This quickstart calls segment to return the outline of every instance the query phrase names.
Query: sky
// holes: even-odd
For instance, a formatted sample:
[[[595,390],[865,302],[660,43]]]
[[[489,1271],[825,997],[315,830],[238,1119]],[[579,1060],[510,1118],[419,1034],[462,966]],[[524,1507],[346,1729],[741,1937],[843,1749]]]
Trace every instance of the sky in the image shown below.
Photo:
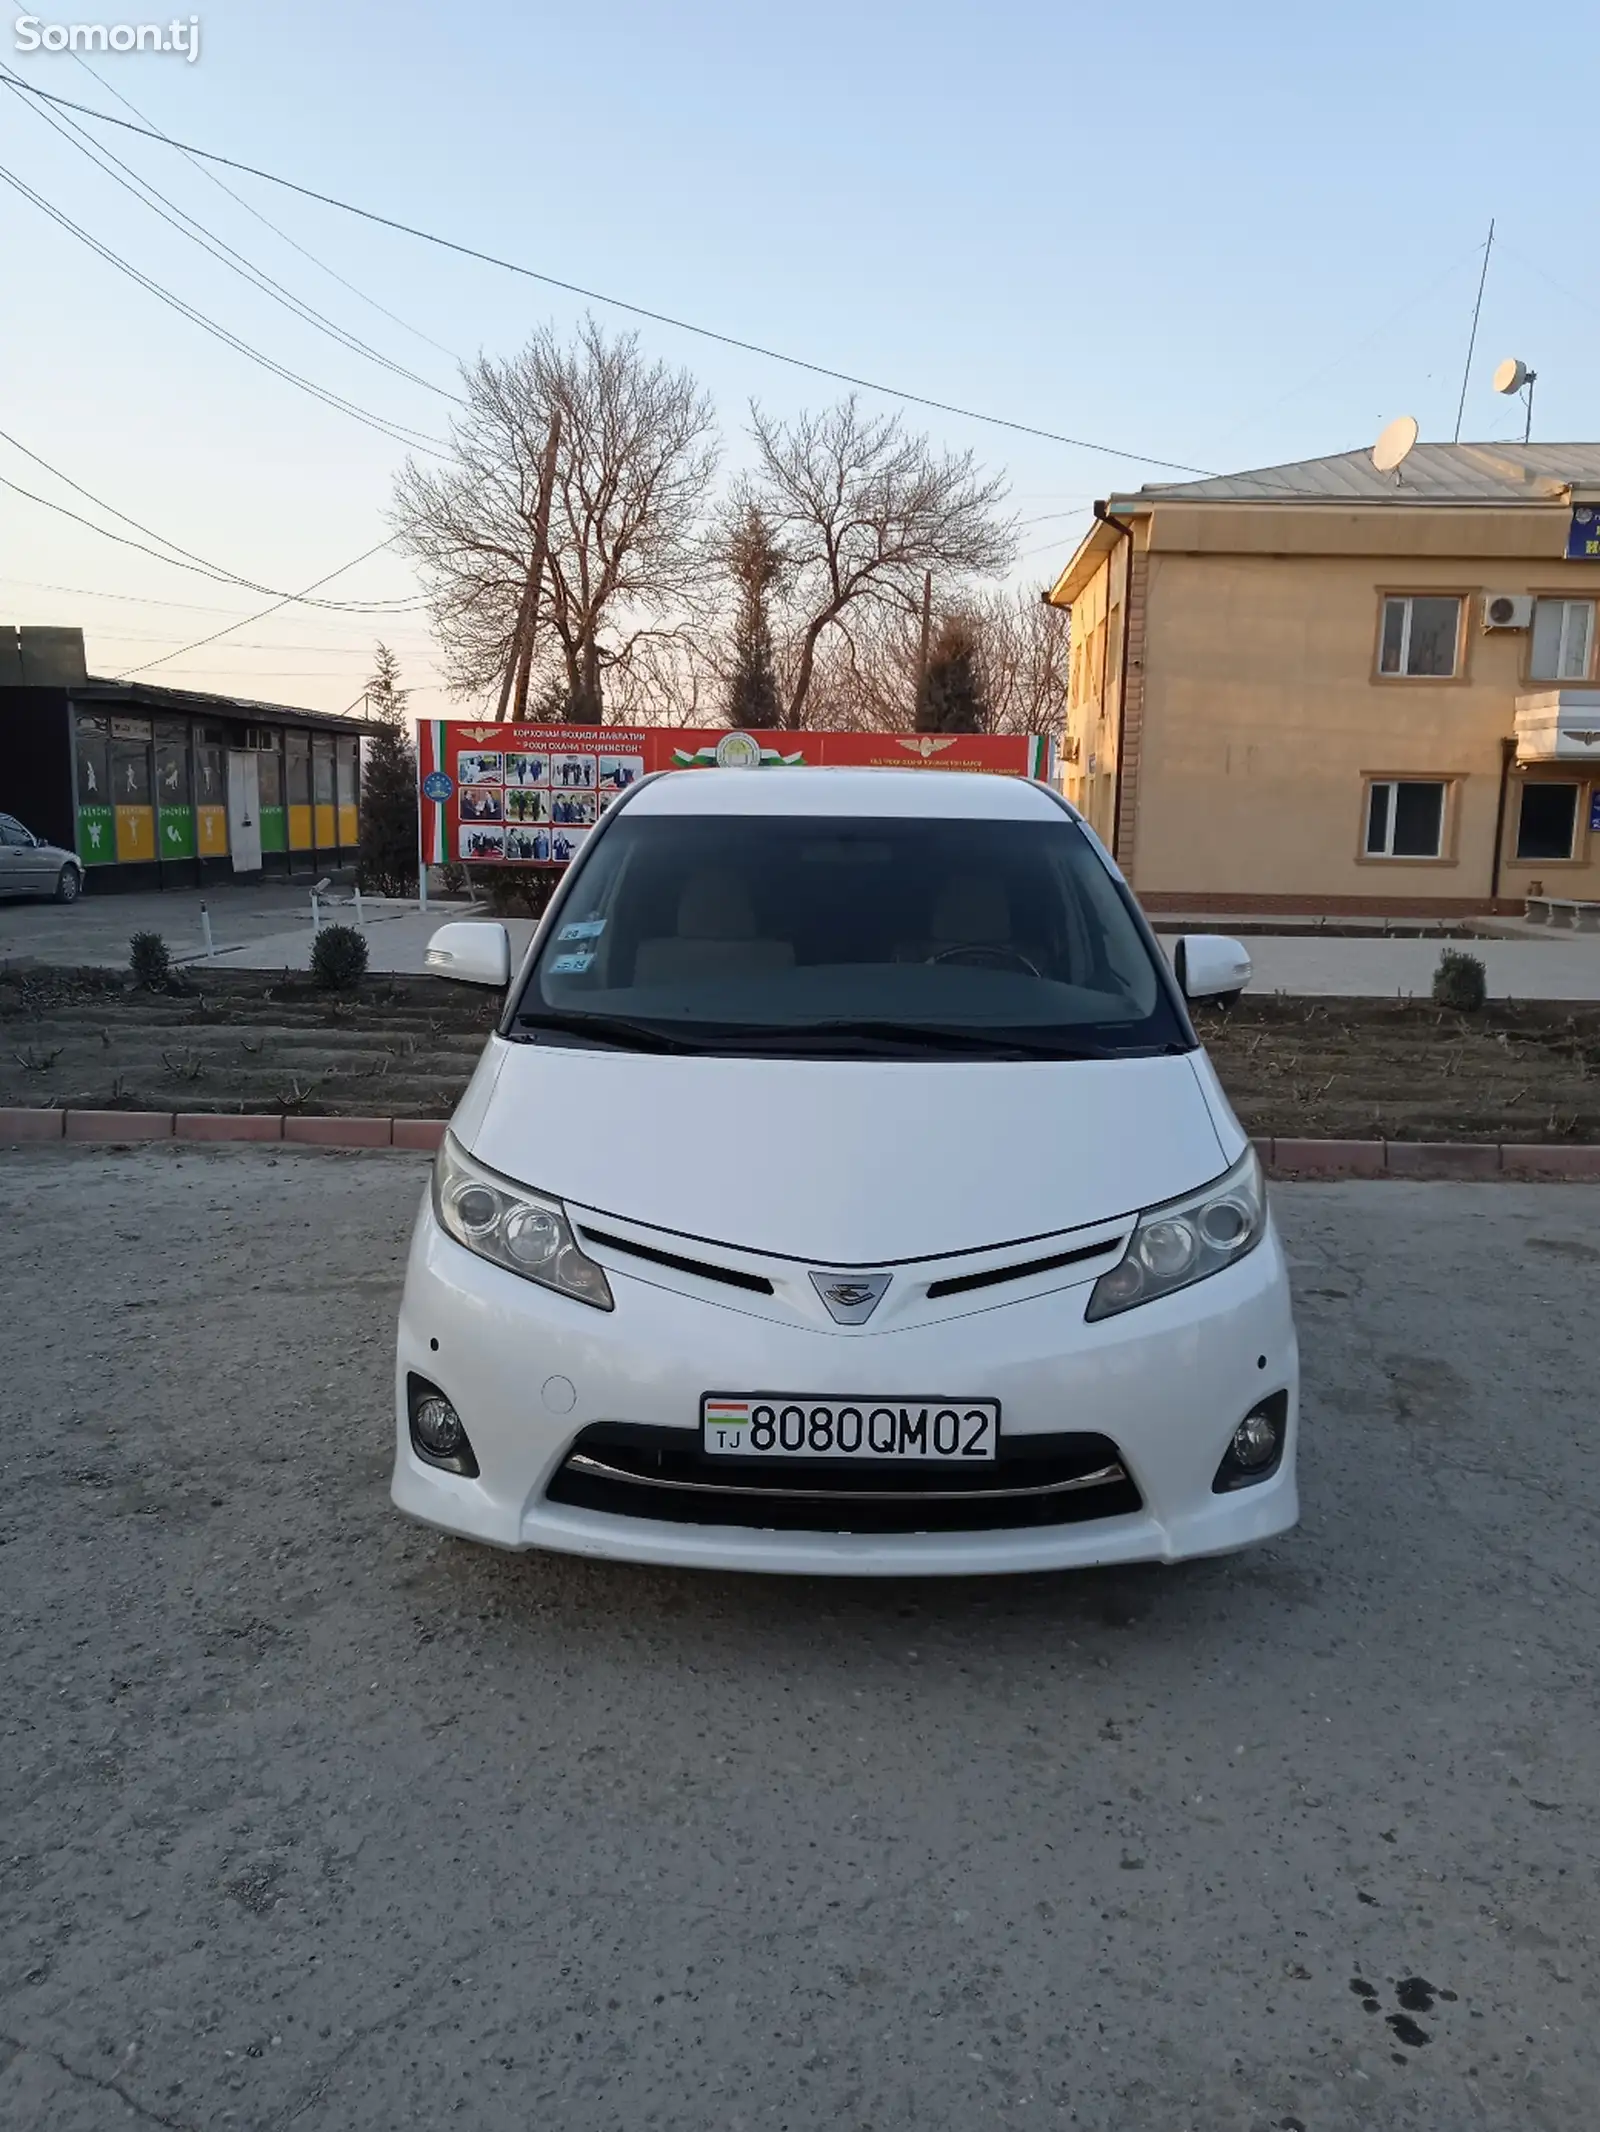
[[[1452,436],[1487,228],[1496,222],[1462,438],[1519,438],[1523,411],[1490,388],[1496,362],[1516,353],[1537,369],[1536,438],[1600,438],[1594,194],[1562,112],[1600,63],[1600,12],[1447,5],[1046,7],[1041,0],[812,0],[804,10],[680,0],[560,7],[495,0],[452,11],[401,0],[200,0],[199,55],[25,52],[0,22],[0,62],[40,88],[156,128],[584,288],[894,387],[1105,448],[1091,450],[912,405],[907,423],[1007,474],[1025,584],[1055,577],[1102,495],[1177,475],[1150,460],[1225,472],[1366,446],[1395,414],[1414,413],[1427,440]],[[391,532],[385,514],[405,445],[312,398],[174,309],[0,182],[6,309],[0,375],[0,476],[135,540],[144,538],[16,449],[18,445],[178,546],[268,589],[257,595],[138,553],[0,486],[0,618],[85,627],[91,669],[335,710],[358,699],[378,634],[394,645],[423,715],[450,710],[410,567],[388,551],[342,571]],[[336,342],[203,253],[44,123],[32,98],[1,90],[0,164],[106,247],[257,353],[393,425],[443,439],[460,358],[512,352],[543,321],[570,328],[584,300],[430,247],[228,170],[237,201],[169,147],[84,121],[90,135],[256,266],[415,380]],[[729,469],[744,461],[749,401],[788,415],[842,392],[826,379],[595,303],[596,316],[698,375],[718,406]],[[33,10],[40,24],[166,22],[145,0],[68,0]],[[296,608],[235,628],[271,598],[342,570],[320,595],[383,610]]]

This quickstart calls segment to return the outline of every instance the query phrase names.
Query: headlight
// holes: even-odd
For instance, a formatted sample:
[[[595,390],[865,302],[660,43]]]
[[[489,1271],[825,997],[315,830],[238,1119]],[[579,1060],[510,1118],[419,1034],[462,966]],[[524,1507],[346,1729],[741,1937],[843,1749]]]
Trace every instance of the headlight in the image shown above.
[[[471,1159],[448,1132],[440,1147],[433,1173],[433,1205],[438,1222],[465,1248],[518,1275],[603,1310],[615,1307],[604,1270],[581,1251],[561,1203],[502,1177]]]
[[[1120,1263],[1097,1280],[1085,1312],[1088,1320],[1101,1319],[1178,1290],[1218,1272],[1245,1256],[1260,1240],[1265,1230],[1267,1206],[1259,1160],[1252,1147],[1224,1177],[1186,1197],[1141,1214]]]

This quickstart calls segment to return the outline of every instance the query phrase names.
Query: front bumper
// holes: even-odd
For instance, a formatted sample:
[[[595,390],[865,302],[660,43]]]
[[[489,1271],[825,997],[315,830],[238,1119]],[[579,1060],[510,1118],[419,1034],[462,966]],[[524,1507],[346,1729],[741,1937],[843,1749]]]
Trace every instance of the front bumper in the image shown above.
[[[1241,1264],[1177,1294],[1090,1326],[1082,1316],[1093,1277],[1023,1300],[969,1307],[938,1322],[845,1336],[669,1289],[607,1261],[617,1308],[606,1314],[517,1278],[467,1252],[438,1226],[426,1197],[412,1239],[397,1345],[394,1504],[426,1524],[505,1548],[540,1548],[635,1561],[740,1570],[859,1575],[982,1574],[1195,1557],[1232,1551],[1290,1529],[1296,1521],[1297,1356],[1286,1269],[1274,1229]],[[1091,1430],[1112,1439],[1143,1500],[1141,1511],[1076,1524],[969,1532],[849,1534],[704,1525],[583,1510],[547,1500],[546,1491],[580,1431],[595,1422],[697,1427],[704,1392],[774,1388],[819,1396],[860,1394],[868,1386],[894,1397],[920,1393],[1000,1400],[1004,1437]],[[1288,1393],[1288,1442],[1271,1479],[1215,1495],[1211,1484],[1233,1431],[1250,1407],[1277,1390]],[[441,1387],[461,1414],[481,1470],[471,1479],[419,1460],[410,1441],[406,1381],[412,1373]]]

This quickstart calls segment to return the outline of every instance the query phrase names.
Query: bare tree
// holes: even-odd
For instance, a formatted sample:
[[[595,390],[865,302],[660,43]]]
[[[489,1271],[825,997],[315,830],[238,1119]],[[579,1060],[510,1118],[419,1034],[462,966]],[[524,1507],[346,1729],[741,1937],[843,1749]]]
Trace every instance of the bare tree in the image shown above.
[[[970,453],[937,455],[923,436],[906,434],[897,417],[868,417],[854,395],[828,410],[783,423],[751,408],[757,466],[736,488],[736,506],[758,508],[786,560],[785,589],[792,657],[783,722],[792,728],[803,725],[823,640],[862,606],[910,610],[919,599],[925,570],[947,588],[1003,570],[1014,548],[1013,526],[997,514],[1005,492],[1003,478],[980,473]]]
[[[1061,732],[1065,718],[1070,633],[1067,613],[1046,604],[1038,588],[1022,587],[977,598],[966,612],[976,634],[981,693],[988,708],[988,731],[1004,734],[1049,734]]]
[[[451,458],[441,467],[408,462],[397,483],[392,513],[402,548],[420,564],[450,684],[461,696],[495,692],[515,653],[518,618],[535,550],[540,466],[554,419],[561,421],[540,619],[547,624],[532,656],[532,677],[540,700],[581,721],[599,721],[609,675],[625,673],[645,646],[678,629],[706,595],[704,512],[719,453],[710,401],[687,371],[645,362],[634,333],[611,337],[590,317],[568,346],[547,325],[512,359],[480,358],[463,372],[467,406],[451,426]]]
[[[972,636],[981,697],[986,707],[985,731],[1002,734],[1059,734],[1064,722],[1069,635],[1067,615],[1043,605],[1035,588],[997,590],[964,601],[948,616]],[[809,696],[810,724],[841,730],[912,731],[917,718],[920,618],[909,610],[857,608],[820,644]]]

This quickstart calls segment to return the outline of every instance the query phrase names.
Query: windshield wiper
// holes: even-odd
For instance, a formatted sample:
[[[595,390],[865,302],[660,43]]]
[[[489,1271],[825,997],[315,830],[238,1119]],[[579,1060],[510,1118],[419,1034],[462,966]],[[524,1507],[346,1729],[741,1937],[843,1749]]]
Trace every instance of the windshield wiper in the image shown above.
[[[668,1035],[652,1025],[610,1015],[542,1011],[537,1013],[521,1012],[515,1018],[516,1029],[536,1032],[544,1030],[590,1038],[598,1043],[641,1052],[662,1053],[699,1052],[703,1046]]]
[[[1051,1039],[1037,1039],[1015,1031],[872,1019],[832,1019],[784,1026],[750,1026],[716,1032],[738,1046],[835,1048],[843,1041],[861,1041],[923,1051],[952,1051],[995,1059],[1108,1060],[1137,1054],[1102,1046],[1067,1044]]]

